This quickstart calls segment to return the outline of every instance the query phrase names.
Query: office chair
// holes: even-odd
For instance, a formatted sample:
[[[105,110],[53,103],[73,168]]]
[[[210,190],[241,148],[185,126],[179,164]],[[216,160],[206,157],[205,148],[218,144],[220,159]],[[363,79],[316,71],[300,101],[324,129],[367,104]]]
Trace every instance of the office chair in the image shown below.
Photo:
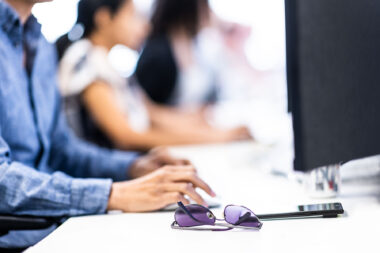
[[[46,217],[21,216],[16,216],[5,214],[0,214],[0,236],[4,236],[11,231],[18,230],[36,230],[45,229],[50,227],[55,224],[60,226],[63,217],[58,218]],[[10,249],[0,248],[0,252],[21,252],[26,249]]]

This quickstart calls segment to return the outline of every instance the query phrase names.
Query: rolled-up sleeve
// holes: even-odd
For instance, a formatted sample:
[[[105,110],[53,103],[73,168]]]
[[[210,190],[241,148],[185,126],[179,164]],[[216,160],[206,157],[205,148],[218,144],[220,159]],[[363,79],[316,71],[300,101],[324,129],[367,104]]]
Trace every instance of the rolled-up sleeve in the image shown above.
[[[112,181],[109,179],[75,179],[61,172],[56,172],[50,175],[36,170],[21,163],[11,161],[9,149],[5,141],[0,136],[0,213],[4,213],[24,215],[51,216],[70,216],[101,213],[106,212]]]

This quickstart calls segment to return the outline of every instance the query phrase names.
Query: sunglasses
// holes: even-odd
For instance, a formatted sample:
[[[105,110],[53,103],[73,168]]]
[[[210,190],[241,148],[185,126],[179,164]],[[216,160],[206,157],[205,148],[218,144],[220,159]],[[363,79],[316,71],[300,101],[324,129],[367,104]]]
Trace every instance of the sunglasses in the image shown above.
[[[187,205],[185,206],[182,202],[178,202],[178,208],[176,209],[174,217],[175,219],[171,226],[173,229],[192,230],[226,231],[234,228],[253,229],[261,229],[262,224],[255,214],[249,209],[243,206],[231,205],[226,206],[224,210],[224,219],[217,219],[215,215],[207,208],[203,206],[195,204]],[[218,228],[206,228],[203,226],[207,226],[220,227]]]

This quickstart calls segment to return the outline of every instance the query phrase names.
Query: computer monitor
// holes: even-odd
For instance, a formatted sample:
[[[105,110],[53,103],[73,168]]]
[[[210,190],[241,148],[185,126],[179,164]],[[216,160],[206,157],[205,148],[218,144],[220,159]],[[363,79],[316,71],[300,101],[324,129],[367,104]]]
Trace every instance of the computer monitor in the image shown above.
[[[287,70],[289,101],[289,107],[293,116],[295,151],[295,170],[306,171],[323,166],[345,162],[355,159],[380,154],[380,0],[285,0],[287,44]]]

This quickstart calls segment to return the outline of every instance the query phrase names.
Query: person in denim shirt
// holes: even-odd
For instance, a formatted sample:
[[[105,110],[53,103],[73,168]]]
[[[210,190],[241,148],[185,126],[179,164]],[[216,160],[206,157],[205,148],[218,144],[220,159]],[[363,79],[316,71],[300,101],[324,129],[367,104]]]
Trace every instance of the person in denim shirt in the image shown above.
[[[156,210],[178,201],[188,202],[184,194],[201,204],[206,204],[194,188],[200,187],[211,195],[215,195],[208,185],[198,177],[196,171],[186,160],[174,159],[164,150],[155,150],[144,156],[139,156],[135,153],[102,149],[80,141],[69,131],[62,113],[56,79],[56,57],[54,47],[47,42],[40,32],[40,26],[31,13],[33,4],[48,0],[0,0],[0,213],[16,215],[53,216],[71,216],[104,213],[108,210],[121,210],[127,212],[135,212]],[[0,247],[27,247],[37,242],[55,228],[38,231],[13,231],[0,238]]]

